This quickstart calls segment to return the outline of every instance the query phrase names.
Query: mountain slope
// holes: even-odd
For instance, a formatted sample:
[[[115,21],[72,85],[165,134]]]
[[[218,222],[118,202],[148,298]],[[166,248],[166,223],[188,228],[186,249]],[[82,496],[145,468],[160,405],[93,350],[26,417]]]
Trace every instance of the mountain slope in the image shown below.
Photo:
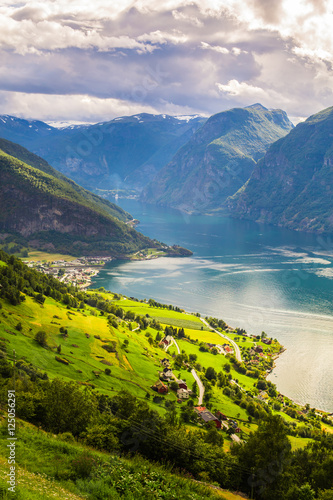
[[[263,159],[259,162],[247,184],[232,198],[228,200],[227,204],[233,215],[241,217],[280,225],[295,229],[322,232],[333,232],[333,198],[332,194],[333,178],[333,107],[326,109],[319,113],[312,116],[292,130],[287,136],[272,145]]]
[[[126,212],[118,206],[88,191],[69,179],[49,165],[44,159],[32,153],[18,144],[0,138],[0,151],[1,151],[31,166],[64,182],[72,188],[77,194],[85,200],[84,203],[88,205],[88,206],[93,205],[94,208],[114,217],[124,222],[130,221],[133,219],[131,215]]]
[[[177,153],[169,164],[161,170],[156,178],[147,186],[142,195],[143,201],[167,205],[187,211],[198,211],[213,210],[220,207],[223,201],[229,196],[235,193],[247,180],[252,172],[257,160],[264,154],[270,144],[289,132],[292,126],[285,112],[278,110],[268,110],[259,104],[243,108],[236,108],[219,113],[211,117]]]
[[[1,178],[0,195],[0,232],[7,234],[16,234],[33,247],[67,252],[77,255],[110,255],[117,256],[126,254],[148,247],[156,246],[151,240],[110,214],[117,213],[117,207],[94,196],[60,175],[53,175],[54,170],[40,159],[33,157],[31,163],[40,164],[41,169],[27,164],[0,149],[0,174]],[[7,150],[15,151],[15,145],[1,141],[0,146]],[[23,155],[28,159],[29,153],[17,147],[16,152],[17,156]],[[128,214],[119,210],[119,214],[125,219],[129,218]]]
[[[108,122],[93,125],[71,126],[61,129],[57,129],[41,122],[23,120],[8,116],[0,116],[0,136],[20,144],[44,158],[57,169],[75,181],[89,189],[106,189],[129,188],[140,189],[148,183],[163,166],[169,162],[179,147],[185,144],[196,130],[205,122],[204,118],[196,116],[182,117],[174,117],[166,115],[152,115],[144,113],[133,116],[116,118]]]

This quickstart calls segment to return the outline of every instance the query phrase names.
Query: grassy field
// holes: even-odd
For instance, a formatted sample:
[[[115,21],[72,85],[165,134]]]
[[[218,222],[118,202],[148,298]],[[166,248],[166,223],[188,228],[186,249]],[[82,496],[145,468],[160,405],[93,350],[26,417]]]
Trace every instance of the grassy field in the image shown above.
[[[203,325],[199,318],[194,315],[192,315],[163,308],[150,307],[148,304],[131,300],[132,299],[122,298],[113,302],[123,308],[125,311],[130,310],[139,315],[144,315],[149,314],[150,317],[155,319],[161,323],[171,325],[178,328],[186,328],[194,330],[201,330]],[[101,294],[110,298],[108,294]]]
[[[43,261],[50,262],[59,260],[63,260],[67,262],[72,261],[76,259],[77,258],[69,255],[65,255],[58,253],[51,253],[40,251],[34,250],[28,252],[28,257],[23,260],[34,261],[34,262],[39,261]]]
[[[308,438],[296,437],[292,436],[288,436],[288,438],[292,446],[292,450],[300,449],[305,447],[309,442],[313,442],[313,440]]]
[[[18,438],[16,450],[16,471],[18,484],[16,494],[8,493],[6,480],[8,451],[6,439],[0,439],[0,498],[4,499],[29,500],[61,500],[102,499],[116,500],[123,498],[127,500],[133,500],[139,498],[145,498],[149,499],[166,498],[165,493],[170,491],[170,498],[176,498],[180,500],[222,499],[237,500],[237,495],[225,496],[220,491],[178,475],[171,473],[170,469],[150,463],[139,456],[129,459],[123,458],[107,453],[98,452],[81,444],[63,441],[60,436],[56,437],[37,429],[33,426],[18,420]],[[108,471],[108,475],[99,477],[93,474],[86,478],[80,476],[79,472],[74,465],[80,458],[89,456],[97,464],[102,464]],[[0,433],[3,437],[7,432],[6,426],[3,422],[0,426]]]
[[[161,357],[168,356],[159,349],[150,346],[148,339],[143,332],[131,332],[125,324],[117,329],[109,328],[106,317],[92,315],[92,309],[88,307],[83,311],[70,311],[64,306],[48,298],[42,307],[28,296],[25,301],[19,306],[6,305],[6,311],[0,310],[0,337],[6,340],[9,354],[16,350],[18,358],[24,358],[33,363],[39,369],[48,373],[51,379],[57,376],[82,382],[91,383],[103,392],[111,394],[123,389],[127,389],[137,396],[143,398],[158,378],[158,371],[161,367],[160,362]],[[49,349],[42,348],[34,339],[34,335],[41,329],[47,332]],[[113,353],[108,353],[102,346],[111,341],[116,342],[117,356]],[[55,360],[57,353],[54,349],[61,344],[61,352],[58,356],[68,361],[68,366]],[[63,338],[60,333],[60,327],[66,328],[68,332],[68,338]],[[107,366],[111,368],[111,376],[106,375],[104,371]],[[126,338],[129,343],[125,351],[122,343]],[[22,325],[22,330],[18,331],[16,327],[19,321]],[[166,397],[175,399],[175,395],[171,394]],[[151,330],[152,334],[156,336],[156,331]]]

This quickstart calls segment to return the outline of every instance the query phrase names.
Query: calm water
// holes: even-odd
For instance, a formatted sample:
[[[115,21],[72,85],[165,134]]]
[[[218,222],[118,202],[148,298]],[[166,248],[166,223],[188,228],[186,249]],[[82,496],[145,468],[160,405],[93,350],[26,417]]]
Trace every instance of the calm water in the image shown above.
[[[296,401],[333,412],[333,243],[329,239],[253,223],[220,217],[198,216],[188,216],[173,210],[160,208],[128,200],[120,200],[119,204],[141,222],[138,229],[148,236],[170,244],[178,243],[192,250],[195,254],[189,258],[164,258],[140,262],[111,262],[95,279],[93,286],[102,286],[113,291],[139,298],[154,298],[159,301],[181,306],[188,310],[221,317],[232,326],[244,327],[250,333],[259,333],[263,330],[270,336],[277,338],[288,350],[280,356],[276,368],[269,377],[281,391]]]

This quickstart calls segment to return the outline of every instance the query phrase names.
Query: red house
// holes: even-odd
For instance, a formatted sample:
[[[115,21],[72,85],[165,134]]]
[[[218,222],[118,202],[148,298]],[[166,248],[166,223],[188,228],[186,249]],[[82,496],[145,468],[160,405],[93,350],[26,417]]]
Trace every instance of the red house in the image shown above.
[[[183,389],[187,390],[187,385],[184,381],[180,380],[178,382],[178,387]]]
[[[162,381],[158,380],[152,388],[156,391],[161,394],[166,394],[168,392],[168,388]]]

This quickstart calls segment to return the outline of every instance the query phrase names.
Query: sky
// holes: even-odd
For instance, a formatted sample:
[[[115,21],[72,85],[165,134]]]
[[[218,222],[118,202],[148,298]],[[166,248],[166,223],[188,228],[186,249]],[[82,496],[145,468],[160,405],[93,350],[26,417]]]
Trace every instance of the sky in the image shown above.
[[[27,2],[0,0],[0,113],[46,121],[95,122],[106,121],[118,116],[131,115],[144,112],[177,115],[199,114],[207,116],[234,107],[242,107],[259,102],[266,107],[284,109],[295,123],[333,104],[333,0],[135,0],[31,0]]]

